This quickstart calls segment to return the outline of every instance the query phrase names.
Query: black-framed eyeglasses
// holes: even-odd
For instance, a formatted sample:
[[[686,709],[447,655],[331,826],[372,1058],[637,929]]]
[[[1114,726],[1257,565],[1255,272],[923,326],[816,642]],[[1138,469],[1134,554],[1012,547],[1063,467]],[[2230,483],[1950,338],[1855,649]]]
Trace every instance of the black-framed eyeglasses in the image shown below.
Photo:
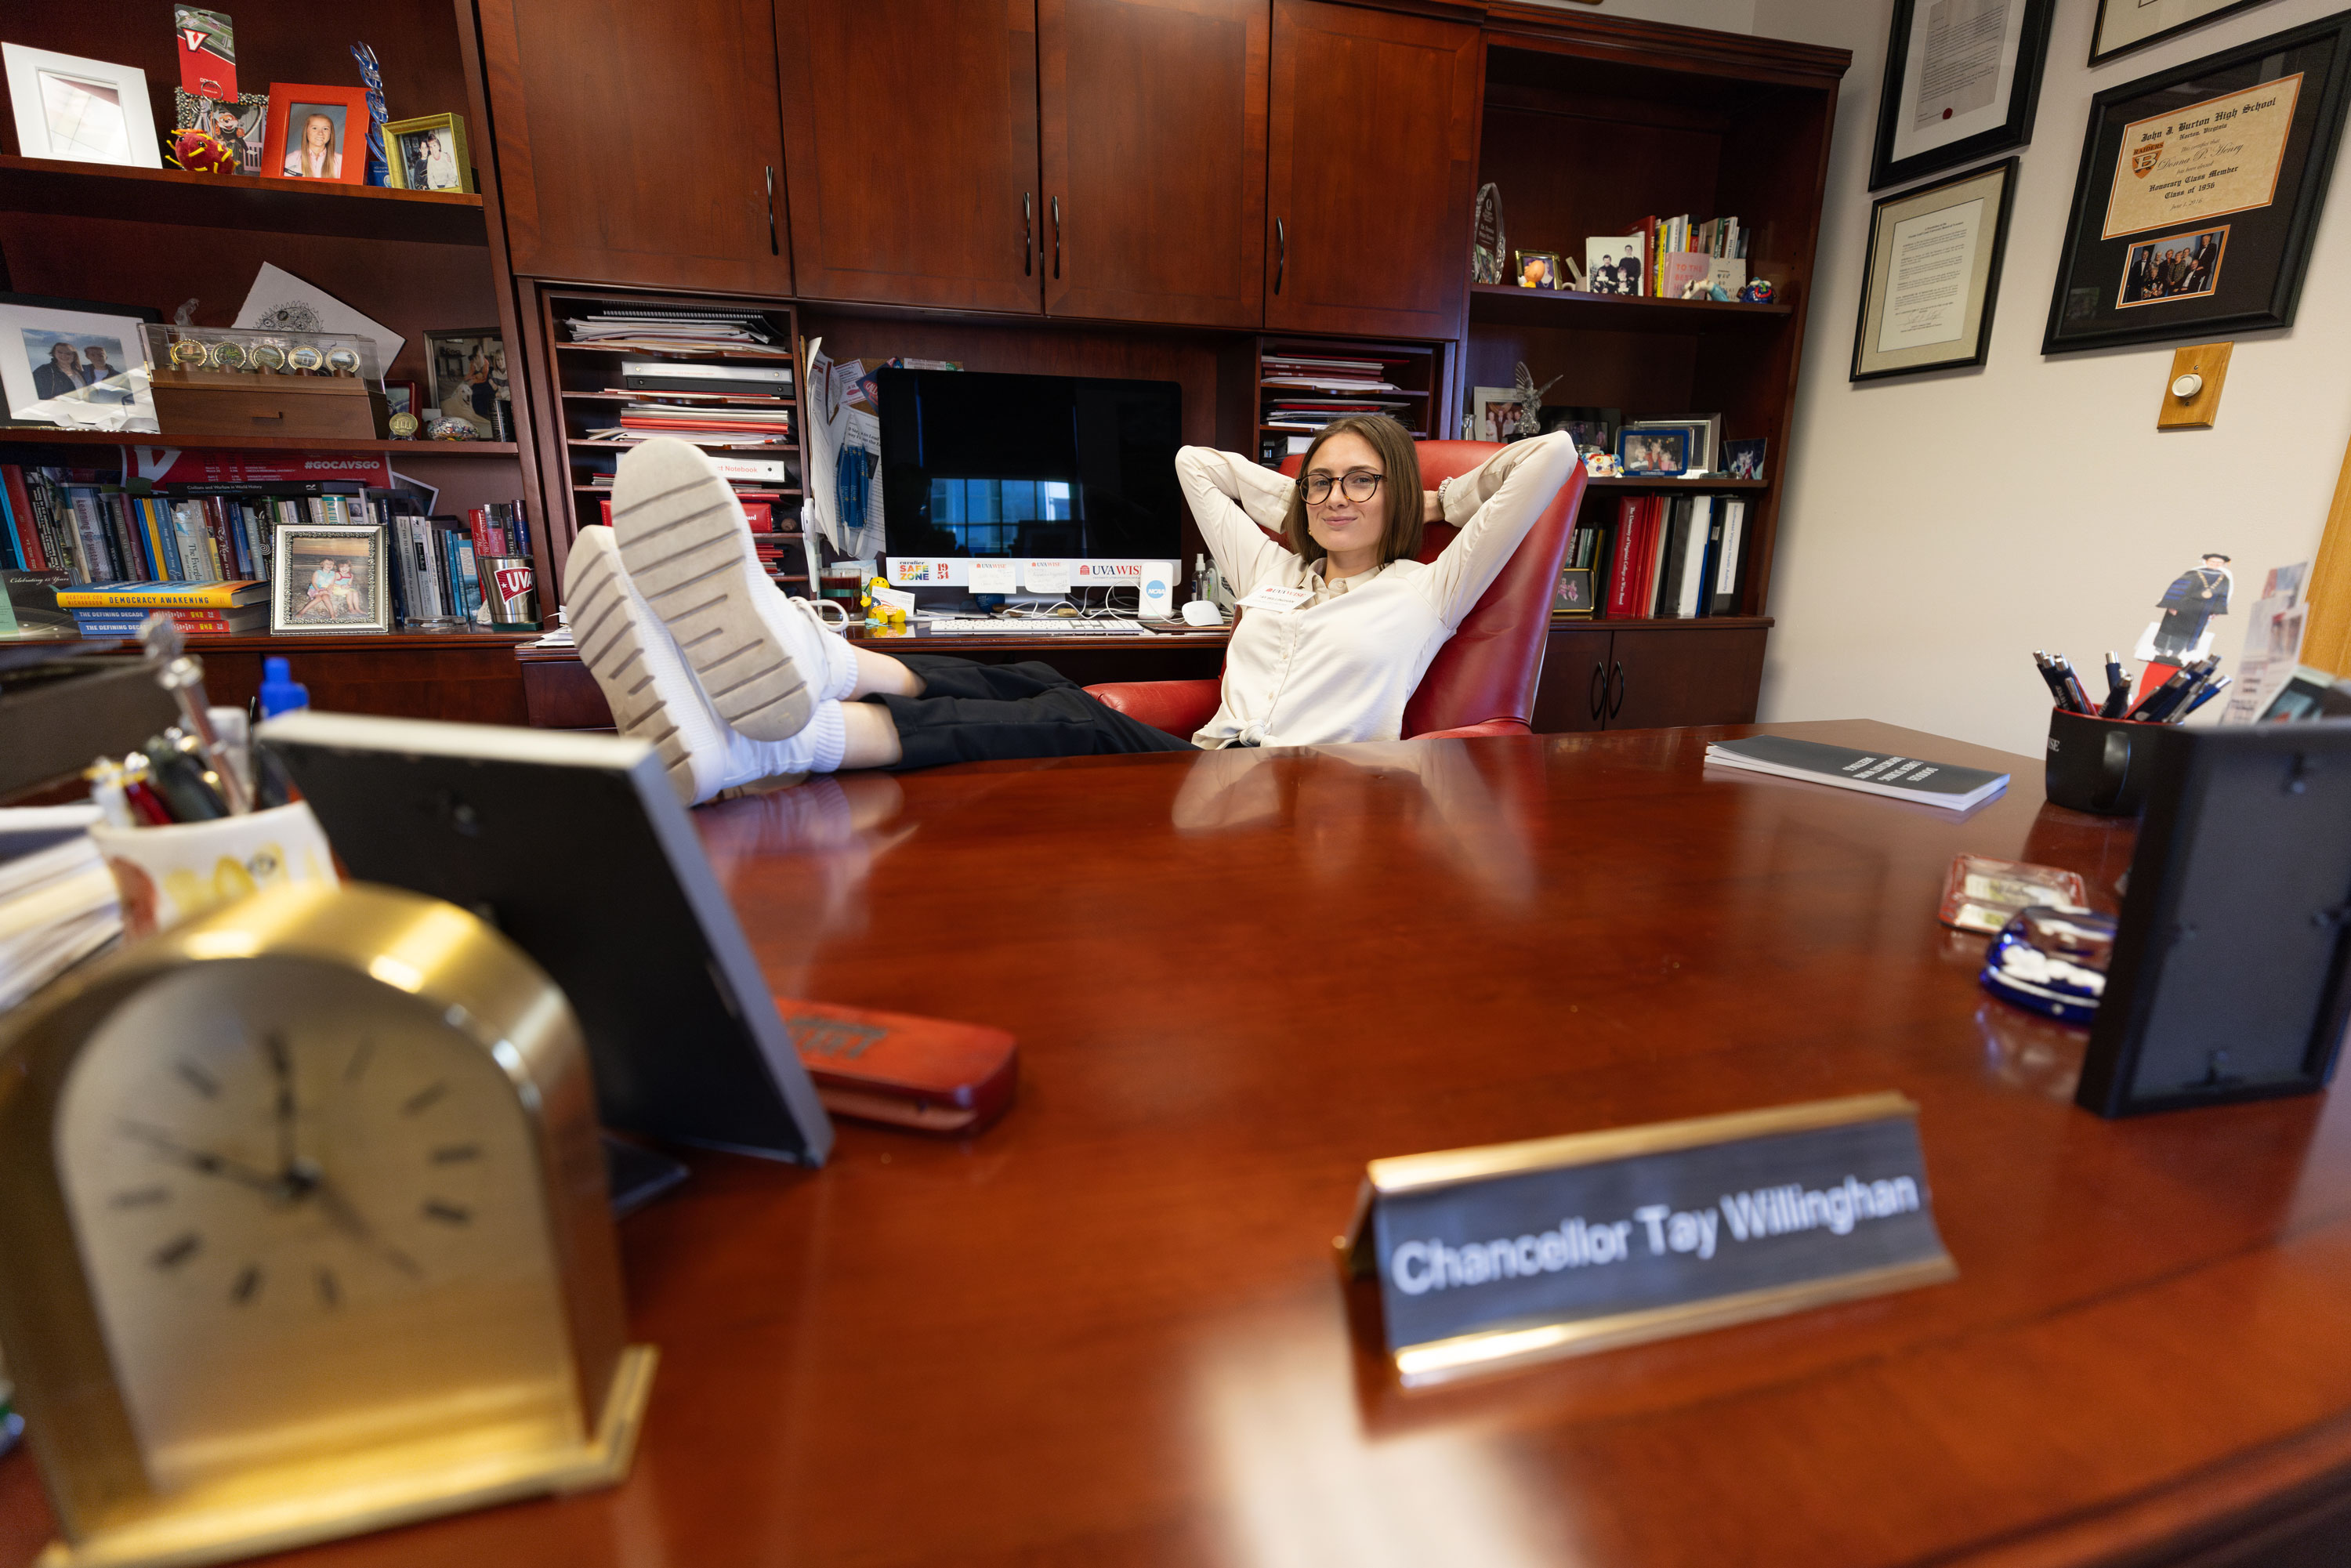
[[[1356,470],[1337,477],[1319,473],[1307,476],[1302,481],[1303,499],[1310,505],[1322,505],[1329,500],[1334,482],[1346,499],[1358,503],[1368,503],[1377,493],[1385,476],[1375,472]]]

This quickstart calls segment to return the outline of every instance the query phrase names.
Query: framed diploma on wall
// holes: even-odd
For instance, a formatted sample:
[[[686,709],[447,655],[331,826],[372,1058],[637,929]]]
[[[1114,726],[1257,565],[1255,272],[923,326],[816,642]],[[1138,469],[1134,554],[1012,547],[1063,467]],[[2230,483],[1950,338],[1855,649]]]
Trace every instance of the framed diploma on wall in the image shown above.
[[[1873,192],[2029,143],[2055,0],[1895,0],[1869,183]]]
[[[2019,160],[2012,158],[1877,201],[1874,205],[1871,238],[1849,379],[1858,382],[1986,362]]]
[[[2267,37],[2101,92],[2093,100],[2043,348],[2044,354],[2292,325],[2344,122],[2351,53],[2351,13]]]
[[[2093,67],[2260,4],[2264,0],[2100,0],[2087,63]]]

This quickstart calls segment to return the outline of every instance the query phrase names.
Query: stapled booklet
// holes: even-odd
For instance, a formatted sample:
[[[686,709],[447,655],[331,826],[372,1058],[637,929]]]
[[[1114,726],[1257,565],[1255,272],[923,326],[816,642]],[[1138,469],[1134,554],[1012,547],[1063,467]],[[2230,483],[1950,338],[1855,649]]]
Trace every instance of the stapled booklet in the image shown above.
[[[1950,810],[1966,810],[2006,789],[2011,775],[1882,752],[1865,751],[1780,736],[1757,736],[1708,745],[1706,754],[1708,763],[1922,803]]]

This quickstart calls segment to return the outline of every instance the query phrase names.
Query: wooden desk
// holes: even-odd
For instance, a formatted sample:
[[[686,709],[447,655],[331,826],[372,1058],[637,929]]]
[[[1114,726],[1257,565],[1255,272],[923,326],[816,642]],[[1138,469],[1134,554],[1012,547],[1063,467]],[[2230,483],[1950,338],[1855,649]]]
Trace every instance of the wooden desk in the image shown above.
[[[1966,849],[2077,867],[2109,908],[2129,829],[2043,806],[2036,764],[1880,726],[1829,723],[1773,729],[2014,769],[2012,789],[1970,818],[1750,775],[1702,773],[1703,730],[972,766],[737,800],[697,816],[773,985],[789,993],[977,1019],[1019,1031],[1025,1079],[1009,1119],[967,1145],[846,1124],[822,1173],[700,1155],[695,1181],[622,1225],[635,1332],[664,1354],[635,1473],[616,1491],[496,1511],[296,1555],[316,1568],[484,1564],[606,1568],[934,1563],[1792,1565],[2220,1563],[2213,1541],[2313,1523],[2351,1491],[2351,1114],[2324,1096],[2105,1124],[2070,1106],[2081,1038],[1994,1003],[1973,982],[1983,942],[1939,929],[1933,912],[1949,854]],[[1886,1089],[1914,1096],[1955,1283],[1404,1396],[1351,1313],[1331,1252],[1367,1157]],[[24,1564],[47,1529],[28,1464],[0,1463],[0,1566]]]

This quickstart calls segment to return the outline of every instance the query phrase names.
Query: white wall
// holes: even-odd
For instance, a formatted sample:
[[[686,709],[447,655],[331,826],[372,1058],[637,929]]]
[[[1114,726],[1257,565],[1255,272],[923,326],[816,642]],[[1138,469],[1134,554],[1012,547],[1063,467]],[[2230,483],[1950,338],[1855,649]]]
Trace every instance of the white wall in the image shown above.
[[[2267,568],[2314,555],[2351,424],[2351,156],[2338,160],[2294,329],[2238,337],[2215,429],[2156,432],[2172,344],[2044,357],[2039,352],[2092,93],[2339,10],[2344,0],[2278,0],[2089,71],[2090,0],[2058,5],[2032,145],[2024,149],[1987,366],[1854,385],[1847,379],[1872,203],[1866,175],[1892,5],[1888,0],[1751,0],[1754,33],[1848,48],[1855,55],[1840,99],[1795,426],[1781,520],[1769,611],[1776,616],[1761,695],[1763,720],[1868,716],[2038,757],[2043,749],[2048,700],[2029,659],[2033,647],[2066,652],[2086,671],[2111,647],[2129,653],[2163,588],[2207,549],[2233,557],[2238,612],[2216,623],[2214,647],[2234,669],[2249,607]]]
[[[1755,31],[1753,22],[1759,0],[1602,0],[1598,5],[1584,5],[1579,0],[1528,0],[1531,4],[1553,6],[1572,13],[1653,21],[1724,31],[1745,33]]]

